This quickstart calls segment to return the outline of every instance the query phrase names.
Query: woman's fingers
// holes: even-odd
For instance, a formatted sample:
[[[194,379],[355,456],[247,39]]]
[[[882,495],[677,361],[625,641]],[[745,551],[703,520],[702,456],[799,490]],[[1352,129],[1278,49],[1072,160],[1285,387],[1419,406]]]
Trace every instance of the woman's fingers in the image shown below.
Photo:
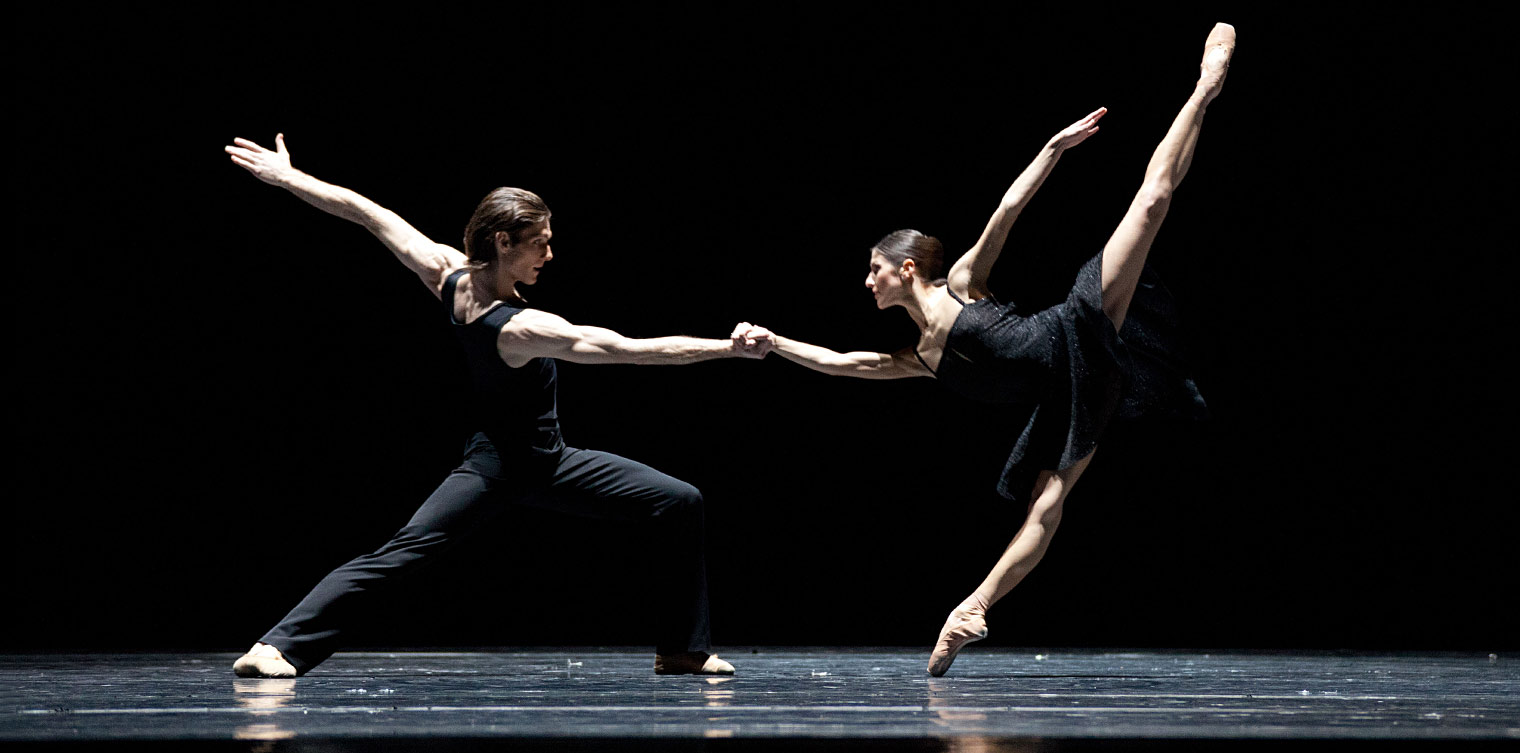
[[[752,354],[762,357],[774,346],[771,333],[766,329],[747,322],[740,322],[734,329],[730,336],[735,346],[748,354]]]
[[[1107,112],[1107,107],[1100,107],[1063,131],[1057,136],[1061,141],[1063,148],[1069,148],[1079,144],[1099,130],[1097,123]]]
[[[257,152],[263,152],[268,150],[254,142],[237,136],[234,140],[235,145]]]
[[[1098,120],[1102,118],[1107,112],[1106,106],[1099,108],[1071,126],[1073,130],[1084,130],[1093,128]]]
[[[276,138],[276,149],[278,153],[283,155],[288,153],[285,143],[283,133],[277,133]]]

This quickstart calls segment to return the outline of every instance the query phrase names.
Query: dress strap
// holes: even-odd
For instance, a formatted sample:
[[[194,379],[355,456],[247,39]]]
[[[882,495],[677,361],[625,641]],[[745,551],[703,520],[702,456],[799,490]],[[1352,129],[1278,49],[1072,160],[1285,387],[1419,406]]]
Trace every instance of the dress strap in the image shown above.
[[[463,274],[468,271],[468,268],[462,268],[450,274],[446,279],[443,285],[441,298],[449,314],[450,321],[455,324],[464,324],[455,318],[453,300],[458,281]]]
[[[937,375],[934,369],[929,366],[919,353],[916,346],[913,350],[915,356],[925,368],[929,370],[933,374]]]
[[[966,302],[957,296],[947,285],[946,288],[946,292],[957,302],[964,306]]]

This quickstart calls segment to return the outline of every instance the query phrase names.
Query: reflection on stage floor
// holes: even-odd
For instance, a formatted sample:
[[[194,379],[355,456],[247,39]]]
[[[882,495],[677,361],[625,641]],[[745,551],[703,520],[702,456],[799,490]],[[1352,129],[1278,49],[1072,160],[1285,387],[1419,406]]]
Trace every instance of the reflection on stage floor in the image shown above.
[[[1520,670],[1512,657],[1481,654],[1348,654],[976,650],[972,646],[943,679],[925,676],[926,652],[906,649],[766,648],[719,651],[739,668],[735,677],[655,677],[648,650],[580,648],[457,652],[340,653],[302,679],[241,679],[231,675],[232,654],[141,654],[11,655],[0,658],[0,742],[166,749],[253,750],[398,750],[420,745],[443,750],[470,748],[641,750],[773,749],[994,751],[1286,747],[1310,744],[1382,749],[1383,745],[1513,744],[1520,740]]]

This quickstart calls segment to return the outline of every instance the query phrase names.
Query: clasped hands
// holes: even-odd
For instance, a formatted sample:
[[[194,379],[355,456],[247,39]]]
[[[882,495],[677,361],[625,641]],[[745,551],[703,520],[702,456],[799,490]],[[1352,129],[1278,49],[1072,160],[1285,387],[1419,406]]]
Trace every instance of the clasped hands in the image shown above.
[[[736,325],[731,336],[734,351],[748,358],[763,358],[775,347],[775,337],[773,333],[765,328],[745,322],[741,322]]]

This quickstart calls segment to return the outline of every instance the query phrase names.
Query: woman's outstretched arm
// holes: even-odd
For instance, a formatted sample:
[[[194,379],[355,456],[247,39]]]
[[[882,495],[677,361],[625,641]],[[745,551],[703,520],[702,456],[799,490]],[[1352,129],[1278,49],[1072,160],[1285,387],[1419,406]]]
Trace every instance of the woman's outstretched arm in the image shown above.
[[[872,379],[893,379],[922,376],[932,376],[931,372],[918,361],[910,348],[892,354],[863,351],[840,353],[818,346],[779,336],[762,327],[741,323],[734,331],[732,337],[736,347],[757,348],[769,343],[769,350],[779,353],[785,359],[825,374]]]
[[[1106,108],[1100,108],[1058,133],[1047,143],[1006,192],[998,208],[993,214],[976,244],[953,265],[948,275],[948,284],[953,291],[969,300],[988,297],[987,281],[1013,223],[1049,174],[1064,151],[1080,143],[1099,130],[1097,123],[1106,113]]]
[[[235,138],[234,144],[224,148],[234,163],[246,169],[261,181],[286,189],[308,203],[326,212],[362,225],[387,246],[406,267],[416,273],[436,296],[440,296],[443,282],[448,271],[464,266],[467,262],[465,255],[452,247],[432,241],[397,215],[354,191],[324,182],[293,167],[282,134],[276,134],[276,150],[271,151],[247,139]]]

